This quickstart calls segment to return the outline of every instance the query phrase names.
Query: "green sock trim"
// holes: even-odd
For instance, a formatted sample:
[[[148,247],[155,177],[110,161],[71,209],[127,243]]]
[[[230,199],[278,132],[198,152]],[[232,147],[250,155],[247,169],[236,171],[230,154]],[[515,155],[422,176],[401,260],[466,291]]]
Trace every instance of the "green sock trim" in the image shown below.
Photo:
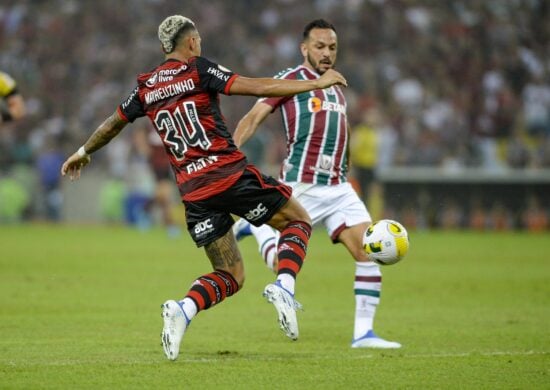
[[[374,297],[380,298],[380,291],[363,289],[354,289],[355,295],[364,295]]]

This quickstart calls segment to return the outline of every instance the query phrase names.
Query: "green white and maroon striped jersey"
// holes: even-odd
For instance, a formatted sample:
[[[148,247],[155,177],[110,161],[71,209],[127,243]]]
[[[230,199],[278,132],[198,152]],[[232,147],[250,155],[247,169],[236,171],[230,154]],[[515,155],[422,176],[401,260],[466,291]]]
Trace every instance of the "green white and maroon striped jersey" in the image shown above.
[[[341,90],[337,85],[321,90],[316,90],[288,97],[260,99],[275,109],[280,106],[287,140],[287,156],[281,168],[281,179],[288,182],[298,182],[331,185],[339,184],[347,181],[348,161],[348,140],[346,106],[346,100]],[[320,75],[304,66],[300,66],[280,72],[275,78],[286,79],[306,80],[319,78]]]

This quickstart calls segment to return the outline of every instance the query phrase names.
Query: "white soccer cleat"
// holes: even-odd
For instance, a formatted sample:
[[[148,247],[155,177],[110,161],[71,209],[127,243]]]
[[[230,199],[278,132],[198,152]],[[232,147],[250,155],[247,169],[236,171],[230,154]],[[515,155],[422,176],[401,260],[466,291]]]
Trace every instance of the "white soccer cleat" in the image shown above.
[[[285,332],[286,336],[293,340],[297,340],[299,335],[299,331],[296,313],[296,310],[302,309],[302,305],[294,299],[293,295],[291,294],[280,285],[279,282],[275,282],[266,286],[262,295],[267,299],[267,301],[273,304],[278,314],[278,320],[281,329]]]
[[[401,344],[397,342],[389,341],[383,339],[379,337],[375,334],[373,330],[370,330],[365,334],[366,335],[352,341],[351,348],[366,348],[389,349],[396,349],[401,348]]]
[[[251,226],[249,222],[246,219],[242,218],[235,223],[234,224],[232,228],[234,234],[237,241],[239,241],[248,236],[252,235]]]
[[[190,322],[179,303],[173,300],[169,300],[161,305],[164,324],[163,330],[161,336],[161,341],[165,354],[169,360],[176,360],[179,354],[179,347],[184,334]]]

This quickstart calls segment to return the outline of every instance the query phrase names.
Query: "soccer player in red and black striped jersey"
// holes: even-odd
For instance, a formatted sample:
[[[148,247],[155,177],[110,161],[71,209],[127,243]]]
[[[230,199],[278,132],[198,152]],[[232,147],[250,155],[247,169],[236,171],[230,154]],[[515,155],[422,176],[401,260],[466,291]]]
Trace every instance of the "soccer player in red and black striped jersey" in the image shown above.
[[[167,18],[160,24],[158,32],[166,60],[151,71],[138,75],[136,88],[118,107],[116,111],[100,125],[81,148],[66,160],[62,168],[62,175],[69,174],[71,179],[79,179],[81,169],[90,162],[90,155],[105,145],[129,123],[142,116],[149,117],[165,146],[186,211],[187,228],[198,247],[203,245],[214,271],[197,278],[184,298],[180,301],[168,300],[162,305],[164,322],[162,342],[166,356],[171,360],[177,359],[181,340],[190,322],[197,313],[218,303],[237,292],[244,282],[244,266],[231,228],[234,222],[230,214],[238,215],[259,226],[266,223],[278,230],[281,235],[278,258],[279,270],[276,282],[265,287],[264,295],[276,308],[280,326],[291,340],[298,337],[296,310],[299,305],[294,299],[293,290],[295,279],[302,266],[311,232],[311,222],[307,213],[291,195],[291,188],[260,173],[236,147],[227,129],[219,104],[219,94],[263,96],[285,96],[334,85],[346,85],[345,79],[336,71],[327,72],[322,78],[301,81],[243,77],[201,56],[201,38],[195,25],[191,20],[180,15],[174,15]]]
[[[251,137],[269,114],[280,108],[287,140],[287,155],[281,170],[281,179],[294,189],[294,195],[310,215],[314,224],[324,224],[334,243],[342,242],[354,259],[356,264],[354,287],[356,301],[354,335],[351,346],[355,348],[401,348],[399,343],[382,339],[373,332],[373,324],[375,313],[380,300],[382,277],[379,266],[368,259],[362,245],[362,238],[371,218],[365,206],[347,180],[349,139],[346,100],[338,85],[285,97],[260,99],[239,123],[234,135],[237,145],[241,146]],[[304,59],[302,64],[279,73],[276,79],[301,80],[313,80],[321,78],[334,67],[337,55],[337,36],[334,26],[325,20],[313,20],[305,27],[300,48]],[[276,250],[277,234],[268,226],[248,228],[244,220],[239,220],[235,226],[239,237],[246,230],[250,231],[258,241],[261,253],[268,266],[275,270],[277,266]]]

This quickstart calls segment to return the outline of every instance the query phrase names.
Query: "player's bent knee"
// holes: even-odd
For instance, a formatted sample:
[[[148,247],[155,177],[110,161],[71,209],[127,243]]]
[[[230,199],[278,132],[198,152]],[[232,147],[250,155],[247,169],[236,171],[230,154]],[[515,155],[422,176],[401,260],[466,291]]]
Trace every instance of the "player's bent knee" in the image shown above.
[[[242,261],[241,261],[232,266],[233,265],[229,265],[226,270],[226,272],[229,272],[241,288],[244,283],[245,279],[245,272]]]
[[[298,214],[294,219],[293,217],[291,221],[300,221],[305,223],[309,225],[312,225],[312,221],[309,215],[310,214],[304,213],[306,214]]]
[[[307,212],[300,204],[295,198],[291,198],[287,204],[286,215],[287,219],[287,223],[294,221],[300,221],[306,223],[310,225],[312,224],[311,218]]]
[[[235,273],[233,276],[237,282],[240,290],[243,287],[245,279],[245,275],[244,270],[241,270],[241,271]]]

